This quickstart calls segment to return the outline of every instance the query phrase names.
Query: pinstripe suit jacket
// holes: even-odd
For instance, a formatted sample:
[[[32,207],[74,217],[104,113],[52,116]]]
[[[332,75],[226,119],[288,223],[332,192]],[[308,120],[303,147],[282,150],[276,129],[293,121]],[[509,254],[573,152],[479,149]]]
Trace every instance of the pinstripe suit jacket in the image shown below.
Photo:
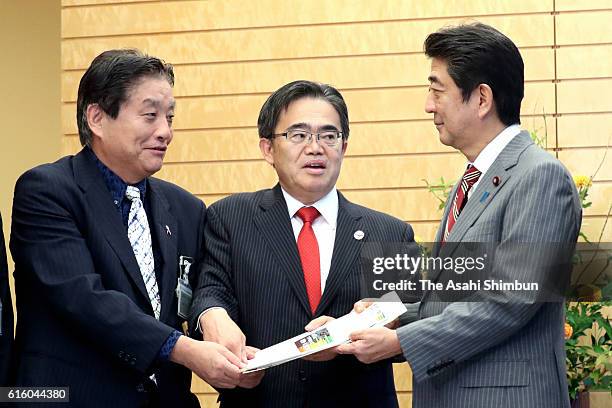
[[[219,306],[224,308],[245,333],[247,344],[260,348],[267,347],[303,332],[306,324],[316,316],[325,315],[337,317],[350,312],[354,302],[361,298],[363,292],[359,266],[360,250],[365,242],[404,242],[413,240],[412,229],[408,224],[384,214],[348,202],[340,193],[336,235],[330,271],[322,298],[314,316],[310,310],[297,248],[286,204],[279,185],[273,189],[234,195],[213,204],[209,207],[205,232],[205,257],[192,308],[193,324],[201,312],[211,307]],[[391,363],[387,361],[369,366],[358,362],[353,356],[339,356],[329,362],[311,362],[299,360],[268,369],[260,385],[252,390],[239,389],[221,391],[222,407],[262,407],[297,408],[322,406],[335,407],[397,407],[397,402],[393,380]],[[356,240],[353,236],[358,229],[365,233],[364,240]]]
[[[200,249],[200,239],[205,219],[205,208],[202,202],[177,186],[152,178],[148,178],[147,199],[150,208],[149,221],[152,236],[160,256],[155,258],[162,307],[160,321],[155,319],[141,274],[120,215],[90,152],[86,148],[76,155],[65,157],[54,163],[37,167],[20,176],[15,189],[12,230],[10,245],[14,260],[18,319],[16,335],[17,386],[70,386],[70,406],[89,407],[137,407],[146,399],[144,387],[160,349],[174,328],[181,330],[181,321],[177,315],[177,301],[174,292],[177,283],[178,255],[197,257]],[[199,406],[195,397],[190,391],[191,374],[188,369],[170,362],[159,363],[156,373],[162,406]]]
[[[397,332],[405,357],[413,371],[413,408],[436,407],[471,408],[486,407],[557,408],[569,406],[566,379],[563,329],[564,315],[562,302],[544,302],[515,298],[509,293],[501,303],[489,298],[482,302],[444,302],[436,300],[426,291],[421,302],[416,322],[399,328]],[[557,258],[568,260],[577,238],[581,222],[581,208],[574,184],[566,169],[554,158],[533,144],[527,132],[522,132],[507,145],[482,179],[458,219],[439,255],[443,257],[451,255],[455,242],[492,242],[498,244],[492,269],[496,279],[526,281],[549,282],[554,271],[540,272],[529,262],[534,256],[512,243],[531,243],[535,252],[547,243],[566,243],[564,252],[552,254]],[[448,200],[436,241],[440,241],[452,200]],[[493,185],[492,176],[498,176],[502,182],[497,186]],[[437,278],[447,275],[454,272],[442,271]]]

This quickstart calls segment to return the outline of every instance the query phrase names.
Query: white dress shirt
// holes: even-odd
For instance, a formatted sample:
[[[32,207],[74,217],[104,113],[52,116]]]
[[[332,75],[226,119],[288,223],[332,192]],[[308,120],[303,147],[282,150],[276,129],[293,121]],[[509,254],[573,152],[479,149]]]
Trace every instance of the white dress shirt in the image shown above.
[[[312,205],[321,215],[311,224],[318,243],[320,259],[321,287],[321,293],[323,293],[330,268],[334,245],[336,232],[338,209],[338,195],[335,186],[330,192]],[[303,225],[303,222],[300,217],[296,215],[297,211],[305,205],[293,197],[282,188],[282,192],[286,202],[296,242]]]
[[[499,155],[511,140],[521,132],[520,125],[516,124],[507,127],[494,138],[479,154],[473,163],[467,163],[474,165],[482,174],[476,183],[472,186],[468,192],[468,201],[482,179],[487,176],[487,172]]]
[[[323,293],[325,288],[326,280],[329,274],[336,232],[338,208],[338,195],[335,186],[330,192],[312,205],[318,210],[321,215],[312,223],[312,227],[318,242],[320,258],[321,286],[321,293]],[[296,215],[297,211],[305,205],[290,195],[285,190],[281,188],[286,202],[296,242],[304,222]],[[223,309],[220,307],[212,307],[205,310],[199,315],[196,326],[196,330],[202,332],[200,325],[200,318],[206,313],[211,310],[218,309]]]

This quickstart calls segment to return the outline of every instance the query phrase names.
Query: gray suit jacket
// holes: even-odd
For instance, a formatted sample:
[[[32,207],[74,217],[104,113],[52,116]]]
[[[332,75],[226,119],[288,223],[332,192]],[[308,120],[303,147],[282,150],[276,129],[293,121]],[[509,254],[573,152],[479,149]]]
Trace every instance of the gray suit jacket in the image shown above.
[[[414,386],[413,408],[432,407],[495,407],[550,408],[569,407],[565,369],[565,355],[563,330],[564,314],[562,300],[543,302],[519,293],[503,292],[486,294],[478,302],[458,301],[450,302],[438,299],[429,292],[425,292],[419,307],[417,321],[399,328],[397,332],[405,357],[412,369]],[[522,132],[513,139],[500,154],[472,194],[444,245],[434,249],[434,255],[451,256],[458,243],[473,242],[497,243],[495,256],[490,270],[495,279],[543,282],[567,279],[557,276],[555,268],[546,268],[536,262],[545,246],[549,257],[559,263],[568,262],[581,225],[581,206],[572,178],[559,161],[533,144],[528,132]],[[448,200],[435,242],[440,242],[450,207]],[[454,272],[444,270],[429,277],[434,280],[448,279]],[[528,250],[515,243],[529,243],[532,249]],[[494,186],[493,176],[498,176],[500,182]]]

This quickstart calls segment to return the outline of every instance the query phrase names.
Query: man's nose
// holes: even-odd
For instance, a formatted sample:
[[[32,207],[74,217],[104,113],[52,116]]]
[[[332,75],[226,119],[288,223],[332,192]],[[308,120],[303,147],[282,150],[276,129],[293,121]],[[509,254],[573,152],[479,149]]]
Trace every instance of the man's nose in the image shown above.
[[[430,92],[427,96],[425,103],[425,111],[428,113],[435,113],[435,105],[433,101],[433,98]]]
[[[160,140],[161,141],[167,141],[169,144],[173,136],[173,130],[170,123],[165,118],[161,120],[160,119],[160,124],[157,129],[156,135],[156,139]]]
[[[322,143],[318,138],[316,134],[312,134],[310,139],[306,147],[310,152],[315,153],[321,153],[323,150],[321,143]]]

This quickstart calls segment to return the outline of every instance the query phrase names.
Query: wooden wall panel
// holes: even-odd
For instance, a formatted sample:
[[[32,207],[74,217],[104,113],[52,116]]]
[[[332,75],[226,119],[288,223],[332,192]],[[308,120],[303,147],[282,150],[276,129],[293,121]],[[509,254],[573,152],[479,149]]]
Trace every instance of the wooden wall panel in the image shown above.
[[[126,1],[133,2],[157,2],[160,0],[61,0],[62,7],[84,6],[91,5],[103,5],[117,3],[125,3]],[[65,23],[62,21],[62,25]]]
[[[414,52],[420,54],[426,35],[455,20],[443,21],[427,19],[395,22],[351,23],[335,25],[262,28],[255,31],[247,30],[192,32],[141,36],[101,37],[62,40],[62,68],[66,70],[85,69],[94,57],[104,50],[119,47],[135,47],[159,56],[176,64],[230,61],[243,61],[334,56],[381,54]],[[546,14],[495,16],[479,19],[495,26],[512,37],[516,44],[521,47],[553,45],[553,20]],[[530,27],[539,27],[531,31]]]
[[[556,18],[556,36],[557,45],[582,44],[612,43],[612,32],[609,28],[612,17],[612,9],[610,10],[605,10],[585,12],[567,13],[560,13]],[[607,7],[612,8],[612,6]]]
[[[562,47],[557,50],[557,78],[561,79],[574,78],[593,78],[612,77],[612,44],[604,44],[602,45],[594,45],[575,47]]]
[[[558,113],[599,112],[612,112],[612,98],[608,97],[612,94],[612,78],[604,79],[582,80],[570,80],[561,82],[557,85]]]
[[[431,63],[423,54],[405,54],[403,55],[384,55],[320,58],[301,60],[263,61],[236,63],[185,65],[175,65],[176,84],[174,90],[175,96],[197,96],[263,93],[269,94],[281,85],[297,79],[309,79],[331,84],[342,90],[361,88],[379,88],[405,86],[426,86]],[[525,76],[528,81],[554,79],[554,61],[552,48],[528,48],[523,51],[526,70]],[[76,102],[78,83],[85,70],[63,72],[62,80],[62,102]]]
[[[173,125],[175,129],[195,129],[241,127],[247,127],[256,124],[260,109],[268,95],[264,94],[250,95],[214,96],[177,98],[177,114]],[[344,90],[343,95],[349,108],[351,121],[361,122],[430,119],[431,115],[423,110],[428,87],[406,87],[402,88]],[[533,82],[525,85],[525,97],[522,105],[525,112],[537,114],[543,111],[547,113],[555,110],[555,95],[553,82]],[[75,120],[76,108],[75,103],[65,103],[62,107],[62,129],[65,134],[77,134],[77,129]]]
[[[339,88],[348,102],[352,133],[338,186],[351,200],[409,221],[422,241],[433,240],[441,213],[434,198],[427,190],[422,179],[452,181],[459,177],[466,160],[452,149],[440,144],[430,116],[423,111],[430,63],[422,54],[422,45],[426,35],[447,24],[476,19],[495,26],[515,40],[525,60],[526,95],[522,107],[522,127],[547,135],[547,147],[575,174],[592,174],[604,155],[606,145],[611,141],[612,106],[606,96],[612,93],[612,32],[608,29],[612,14],[611,0],[550,0],[413,2],[402,0],[387,0],[372,7],[371,0],[295,0],[225,1],[62,0],[62,144],[65,154],[80,150],[74,117],[76,92],[81,76],[93,57],[105,49],[134,46],[175,64],[177,108],[174,139],[166,158],[166,164],[158,176],[182,185],[209,204],[235,192],[271,187],[276,181],[275,171],[260,158],[256,122],[260,107],[271,91],[294,79],[310,79],[330,83]],[[605,161],[589,194],[594,205],[585,211],[583,230],[591,237],[599,236],[612,195],[612,160]],[[411,374],[406,363],[394,367],[401,408],[411,406]],[[215,391],[197,378],[192,387],[205,406],[217,406]],[[608,223],[603,238],[612,240],[612,223]]]
[[[584,148],[580,149],[564,150],[559,153],[559,158],[567,167],[571,174],[576,175],[584,175],[591,176],[596,170],[602,162],[600,170],[594,180],[597,181],[612,181],[612,151],[607,152],[606,160],[603,159],[606,154],[606,148]],[[611,196],[605,197],[599,198],[610,202]]]
[[[597,146],[605,146],[612,145],[612,130],[610,125],[612,122],[612,112],[610,113],[594,113],[574,115],[563,115],[557,119],[558,137],[559,146],[564,147]]]
[[[601,242],[612,242],[612,223],[609,219],[606,223],[606,217],[602,216],[596,217],[585,217],[583,218],[581,231],[591,240],[598,241],[601,236]]]
[[[591,10],[608,9],[612,8],[612,0],[591,0],[587,1],[581,0],[555,0],[555,9],[558,11],[586,10]]]
[[[403,0],[388,0],[377,2],[374,7],[370,0],[311,0],[307,2],[296,0],[280,2],[276,0],[261,0],[250,2],[234,0],[222,1],[189,1],[141,4],[110,5],[106,7],[65,9],[62,15],[62,34],[63,38],[97,36],[121,35],[202,30],[216,30],[278,26],[287,26],[418,19],[435,17],[482,16],[491,14],[542,13],[552,9],[552,0],[545,1],[531,0],[490,2],[485,0],[478,0],[467,2],[456,0],[424,5],[423,3]]]
[[[437,131],[429,118],[425,120],[389,122],[362,122],[352,123],[346,156],[396,155],[401,154],[446,153],[456,152],[453,148],[440,144]],[[212,161],[251,160],[258,160],[262,158],[259,148],[259,140],[257,127],[222,129],[176,130],[164,163]],[[543,116],[522,117],[521,122],[525,128],[536,130],[540,136],[544,137],[547,131],[549,147],[554,143],[555,127],[555,119],[546,117],[546,126]],[[66,154],[77,152],[81,147],[77,134],[64,137],[62,151]]]
[[[393,369],[395,381],[396,390],[401,392],[412,391],[412,376],[411,372],[407,363],[393,363]]]
[[[458,153],[451,154],[433,154],[413,156],[404,155],[392,156],[354,157],[345,157],[338,183],[338,188],[353,189],[384,188],[424,187],[422,179],[436,180],[443,176],[448,180],[463,172],[466,159]],[[159,177],[173,181],[195,194],[220,194],[252,191],[274,185],[276,181],[276,174],[264,160],[224,162],[167,163],[158,174]]]

